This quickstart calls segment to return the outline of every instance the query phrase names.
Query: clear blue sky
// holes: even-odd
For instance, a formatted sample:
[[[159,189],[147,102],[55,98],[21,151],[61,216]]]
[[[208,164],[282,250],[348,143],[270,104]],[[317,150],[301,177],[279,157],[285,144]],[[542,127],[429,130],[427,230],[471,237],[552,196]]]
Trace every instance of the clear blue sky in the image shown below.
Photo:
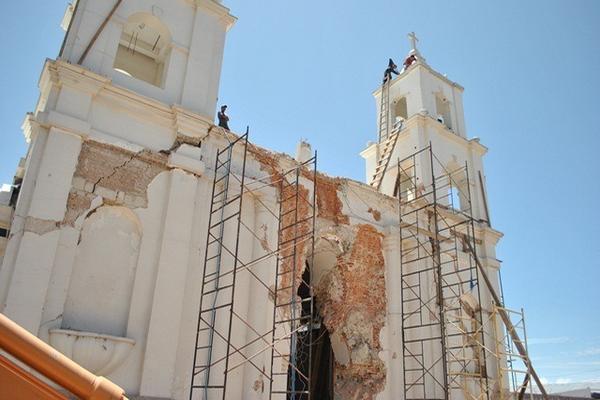
[[[549,1],[427,1],[383,0],[361,1],[335,0],[323,1],[225,0],[239,20],[228,36],[221,85],[221,102],[228,103],[234,129],[240,131],[249,123],[254,143],[293,154],[297,140],[305,136],[320,153],[320,169],[330,174],[364,180],[364,163],[358,155],[367,141],[375,138],[375,104],[370,94],[379,82],[389,56],[399,61],[408,51],[407,32],[415,30],[420,38],[420,48],[430,65],[465,87],[465,109],[469,136],[478,136],[490,150],[485,162],[492,222],[505,235],[497,252],[502,262],[507,305],[526,309],[531,354],[542,377],[551,382],[600,380],[600,127],[600,2],[595,0]],[[38,96],[37,81],[45,57],[56,58],[63,34],[59,27],[66,0],[5,2],[0,19],[5,35],[2,41],[0,120],[0,181],[9,182],[18,159],[26,150],[19,128],[25,113],[33,109]]]

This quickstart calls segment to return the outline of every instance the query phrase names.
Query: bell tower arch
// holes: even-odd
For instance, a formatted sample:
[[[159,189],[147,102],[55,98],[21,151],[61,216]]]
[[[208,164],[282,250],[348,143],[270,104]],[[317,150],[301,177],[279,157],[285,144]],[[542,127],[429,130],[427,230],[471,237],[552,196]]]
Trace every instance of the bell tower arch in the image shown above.
[[[170,105],[179,105],[211,120],[215,113],[226,32],[233,26],[235,19],[221,2],[216,0],[173,1],[167,0],[146,1],[142,0],[119,0],[109,1],[79,0],[74,5],[68,8],[62,25],[68,30],[58,58],[73,64],[79,64],[91,71],[110,78],[114,84]]]
[[[462,96],[464,88],[430,66],[417,47],[418,39],[413,32],[408,35],[411,48],[404,59],[398,76],[384,83],[373,92],[376,105],[379,136],[379,142],[370,142],[361,155],[366,161],[366,181],[385,195],[394,196],[402,192],[398,187],[399,178],[396,166],[398,161],[407,157],[431,144],[442,165],[469,165],[469,174],[472,178],[470,189],[474,204],[474,215],[478,220],[489,221],[485,205],[485,190],[482,158],[487,151],[477,138],[468,139],[465,125]],[[423,163],[423,167],[416,173],[419,180],[425,185],[430,174]],[[387,135],[381,135],[382,126],[389,131]]]

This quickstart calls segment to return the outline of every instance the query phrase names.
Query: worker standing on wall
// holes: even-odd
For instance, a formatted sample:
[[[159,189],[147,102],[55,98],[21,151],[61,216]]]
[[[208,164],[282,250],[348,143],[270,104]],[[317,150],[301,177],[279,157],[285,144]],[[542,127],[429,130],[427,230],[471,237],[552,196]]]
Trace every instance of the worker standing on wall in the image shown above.
[[[223,105],[218,113],[218,118],[219,122],[218,125],[223,128],[227,130],[230,130],[229,125],[228,127],[229,116],[227,116],[225,112],[227,108],[227,105]]]
[[[397,69],[397,67],[393,60],[390,58],[388,63],[388,67],[385,71],[384,74],[383,83],[385,83],[391,80],[392,78],[392,74],[399,75],[399,73]]]

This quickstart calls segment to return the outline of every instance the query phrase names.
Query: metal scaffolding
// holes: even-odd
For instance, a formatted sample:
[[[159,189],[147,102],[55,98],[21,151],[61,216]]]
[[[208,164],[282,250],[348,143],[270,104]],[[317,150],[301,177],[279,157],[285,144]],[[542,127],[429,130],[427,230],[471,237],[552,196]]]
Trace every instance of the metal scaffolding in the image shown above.
[[[498,388],[500,399],[522,400],[526,394],[529,399],[533,399],[533,385],[530,384],[531,376],[531,365],[525,357],[516,348],[514,340],[500,318],[499,313],[503,312],[511,318],[512,325],[520,338],[522,338],[521,342],[527,350],[527,340],[524,311],[508,309],[499,305],[494,305],[489,319],[490,323],[494,330],[498,335],[495,342],[495,358],[497,363],[498,381],[501,383]]]
[[[394,192],[399,201],[403,355],[405,400],[454,399],[483,400],[492,397],[510,398],[515,393],[521,399],[532,376],[545,396],[544,390],[530,362],[524,337],[524,316],[504,308],[476,253],[478,241],[475,237],[475,226],[468,165],[458,166],[450,170],[436,158],[431,145],[398,162],[398,175]],[[482,289],[489,299],[482,302]],[[523,378],[522,383],[516,384],[519,377]]]
[[[404,379],[405,399],[447,399],[456,397],[459,393],[467,399],[487,399],[489,394],[486,370],[486,355],[479,344],[486,345],[482,325],[481,298],[478,282],[478,272],[472,254],[464,252],[465,242],[475,243],[468,170],[466,165],[449,171],[437,160],[430,146],[398,162],[398,179],[396,183],[396,194],[399,200],[401,253],[401,281],[403,340]],[[419,172],[429,171],[430,177],[419,176]]]
[[[286,171],[274,171],[262,178],[247,178],[246,162],[249,145],[247,133],[233,141],[216,155],[204,264],[194,355],[190,399],[226,399],[237,389],[228,384],[228,378],[243,365],[256,369],[273,399],[310,400],[310,351],[313,335],[313,295],[310,269],[305,265],[312,265],[314,247],[316,156]],[[272,327],[266,330],[247,315],[247,301],[236,301],[236,285],[241,278],[262,290],[265,307],[272,306]],[[255,209],[260,209],[278,227],[276,248],[256,231],[252,223],[244,220],[246,199],[252,199]],[[267,192],[279,198],[276,204],[269,204],[259,195]],[[266,370],[257,359],[266,357],[270,352],[270,370]],[[246,332],[242,339],[232,337],[233,326]],[[254,247],[262,249],[260,253],[249,250]],[[249,239],[242,243],[241,235]],[[268,313],[267,309],[261,309],[260,313]]]
[[[315,241],[317,156],[284,172],[270,166],[270,173],[262,177],[247,177],[246,161],[250,146],[247,133],[232,141],[216,154],[195,346],[190,400],[235,398],[240,388],[227,383],[242,365],[256,370],[270,399],[310,400],[314,395],[312,348],[315,335],[322,327],[315,320],[312,274]],[[527,355],[523,315],[504,308],[476,254],[475,226],[471,196],[468,165],[447,169],[436,157],[430,145],[399,162],[395,191],[399,204],[401,287],[402,309],[403,384],[405,400],[446,400],[450,399],[487,400],[493,397],[522,399],[531,378],[543,389]],[[249,315],[247,301],[236,300],[236,286],[241,280],[243,292],[255,287],[261,313],[270,315],[269,321]],[[269,243],[245,215],[257,215],[260,209],[269,226],[277,226],[276,243]],[[487,297],[482,303],[482,289]],[[255,214],[248,213],[253,206]]]

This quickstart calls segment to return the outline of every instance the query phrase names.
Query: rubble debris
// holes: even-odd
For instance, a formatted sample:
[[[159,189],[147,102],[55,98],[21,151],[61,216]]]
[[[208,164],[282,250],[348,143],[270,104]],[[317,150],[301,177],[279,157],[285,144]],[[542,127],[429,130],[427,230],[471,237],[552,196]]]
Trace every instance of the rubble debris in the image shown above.
[[[355,233],[349,240],[349,250],[337,256],[337,265],[321,280],[316,288],[317,296],[320,300],[319,311],[332,338],[338,341],[347,348],[347,355],[336,353],[335,376],[335,393],[339,398],[360,399],[374,399],[377,393],[381,392],[385,385],[385,367],[378,355],[381,350],[379,336],[385,321],[386,299],[382,234],[370,225],[362,224],[356,226],[341,228],[346,230],[353,229]]]

